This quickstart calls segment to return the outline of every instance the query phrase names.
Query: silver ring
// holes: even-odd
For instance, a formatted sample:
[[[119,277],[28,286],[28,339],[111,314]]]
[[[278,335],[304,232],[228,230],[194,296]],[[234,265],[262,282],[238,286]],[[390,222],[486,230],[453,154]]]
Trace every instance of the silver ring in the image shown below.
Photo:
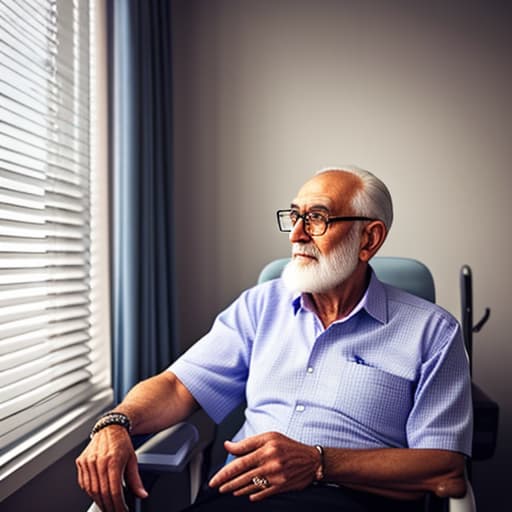
[[[261,489],[265,489],[271,486],[267,478],[260,476],[256,476],[252,478],[252,482],[257,488]]]

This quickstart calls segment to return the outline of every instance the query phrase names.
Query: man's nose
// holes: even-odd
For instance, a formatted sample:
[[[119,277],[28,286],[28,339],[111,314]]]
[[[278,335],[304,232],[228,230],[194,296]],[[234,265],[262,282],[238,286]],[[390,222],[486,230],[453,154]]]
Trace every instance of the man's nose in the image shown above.
[[[303,218],[299,218],[295,224],[292,230],[289,235],[289,239],[291,243],[301,242],[308,241],[311,239],[310,235],[306,233],[306,226],[305,222]]]

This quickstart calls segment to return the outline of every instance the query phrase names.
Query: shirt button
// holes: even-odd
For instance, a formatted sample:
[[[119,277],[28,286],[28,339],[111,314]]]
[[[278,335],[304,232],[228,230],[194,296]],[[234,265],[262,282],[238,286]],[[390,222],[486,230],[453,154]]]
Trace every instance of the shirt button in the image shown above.
[[[313,367],[308,367],[307,369],[307,373],[311,374],[311,372],[312,374],[314,370]]]
[[[296,407],[296,411],[299,412],[303,412],[305,410],[305,406],[303,405],[297,405]]]

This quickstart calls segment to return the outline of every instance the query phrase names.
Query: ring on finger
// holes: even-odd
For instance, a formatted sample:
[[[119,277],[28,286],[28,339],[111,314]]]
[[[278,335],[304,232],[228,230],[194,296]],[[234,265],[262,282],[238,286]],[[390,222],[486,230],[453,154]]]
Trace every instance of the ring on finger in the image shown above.
[[[268,479],[262,476],[256,476],[252,478],[252,482],[257,488],[261,489],[265,489],[271,486],[268,480]]]

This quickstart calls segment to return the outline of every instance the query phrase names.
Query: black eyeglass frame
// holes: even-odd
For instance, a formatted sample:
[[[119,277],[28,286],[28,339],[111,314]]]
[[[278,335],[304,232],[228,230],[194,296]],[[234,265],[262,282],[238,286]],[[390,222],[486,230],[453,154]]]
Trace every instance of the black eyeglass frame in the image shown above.
[[[316,234],[309,233],[308,228],[310,224],[309,216],[313,213],[319,213],[317,212],[307,212],[301,215],[297,210],[291,209],[282,209],[276,211],[278,226],[281,232],[291,232],[295,226],[295,223],[291,229],[283,229],[281,222],[281,217],[285,214],[290,214],[294,211],[297,216],[297,221],[302,218],[305,232],[310,236],[323,236],[331,223],[345,221],[372,221],[377,220],[372,218],[364,216],[339,216],[333,217],[325,216],[325,228],[322,233]],[[320,213],[321,216],[324,217],[324,215]]]

